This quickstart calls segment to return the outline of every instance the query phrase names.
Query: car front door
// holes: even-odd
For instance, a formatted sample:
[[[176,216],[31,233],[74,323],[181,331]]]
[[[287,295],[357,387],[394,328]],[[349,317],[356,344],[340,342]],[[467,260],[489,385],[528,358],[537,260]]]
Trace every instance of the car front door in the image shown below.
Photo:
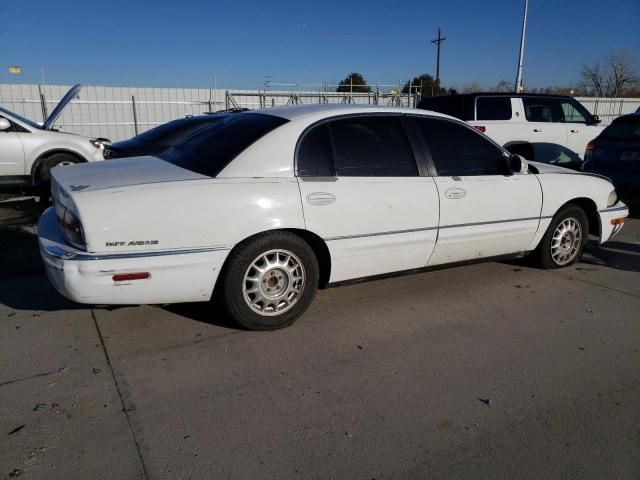
[[[595,138],[602,132],[603,128],[592,124],[591,120],[592,116],[579,102],[573,99],[563,99],[561,102],[563,112],[563,116],[567,132],[567,146],[583,161],[587,143]]]
[[[560,99],[544,97],[523,97],[522,99],[528,133],[527,140],[532,144],[534,156],[533,160],[545,163],[568,167],[573,166],[579,159],[575,153],[567,147],[567,130],[564,121]]]
[[[435,181],[438,189],[440,201],[440,218],[438,239],[429,263],[435,265],[516,253],[528,250],[539,225],[542,202],[541,186],[534,174],[511,174],[507,170],[506,158],[502,149],[485,137],[466,125],[449,119],[415,117],[414,121],[424,141],[423,148],[436,171]]]
[[[331,282],[422,267],[426,265],[436,242],[439,208],[439,198],[433,177],[421,176],[421,155],[410,142],[403,115],[371,114],[333,118],[313,126],[302,135],[297,148],[297,171],[306,228],[324,239],[331,254]]]
[[[9,120],[12,125],[9,129],[0,131],[0,176],[16,176],[25,174],[24,157],[24,152],[22,143],[18,132],[13,128],[13,123]]]

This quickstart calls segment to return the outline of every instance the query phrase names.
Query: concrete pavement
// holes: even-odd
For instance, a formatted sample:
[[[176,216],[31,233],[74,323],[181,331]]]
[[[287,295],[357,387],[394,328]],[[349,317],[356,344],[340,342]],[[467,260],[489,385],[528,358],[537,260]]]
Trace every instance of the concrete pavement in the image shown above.
[[[35,479],[356,478],[481,478],[636,479],[640,473],[640,220],[630,220],[618,237],[604,248],[591,246],[583,262],[565,270],[543,271],[516,263],[485,263],[334,288],[320,292],[310,311],[291,328],[271,333],[242,332],[205,304],[89,309],[67,302],[53,291],[42,274],[0,277],[0,476]]]

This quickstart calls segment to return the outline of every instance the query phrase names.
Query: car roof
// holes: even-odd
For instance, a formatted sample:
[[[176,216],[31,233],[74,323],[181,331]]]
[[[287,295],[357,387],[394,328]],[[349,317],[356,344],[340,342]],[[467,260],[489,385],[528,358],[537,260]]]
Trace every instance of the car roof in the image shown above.
[[[377,105],[337,104],[308,104],[304,105],[300,105],[276,107],[267,108],[246,112],[238,113],[238,115],[257,113],[280,117],[291,121],[301,119],[307,117],[329,117],[341,115],[365,113],[402,113],[400,114],[430,115],[449,118],[449,116],[440,113],[405,107]]]
[[[471,98],[484,96],[501,97],[511,97],[515,98],[532,97],[559,98],[564,99],[573,97],[566,95],[535,93],[520,93],[498,92],[477,92],[473,93],[454,94],[438,96],[431,96],[423,97],[420,101],[432,99]]]

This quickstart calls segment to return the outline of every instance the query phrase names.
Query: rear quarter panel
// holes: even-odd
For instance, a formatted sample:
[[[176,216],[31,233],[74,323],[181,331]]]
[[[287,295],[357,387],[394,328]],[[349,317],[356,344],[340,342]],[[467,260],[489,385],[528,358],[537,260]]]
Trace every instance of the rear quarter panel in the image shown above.
[[[76,209],[84,228],[88,252],[123,252],[178,249],[217,246],[233,246],[244,239],[259,232],[281,228],[305,228],[297,182],[293,179],[217,179],[162,183],[101,190],[72,194]]]

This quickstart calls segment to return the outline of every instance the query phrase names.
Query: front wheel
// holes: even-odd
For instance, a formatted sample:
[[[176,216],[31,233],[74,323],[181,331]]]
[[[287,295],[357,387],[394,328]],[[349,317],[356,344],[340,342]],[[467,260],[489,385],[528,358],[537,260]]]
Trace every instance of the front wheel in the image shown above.
[[[274,330],[291,325],[310,305],[316,293],[319,276],[318,262],[313,251],[301,237],[289,232],[274,232],[263,234],[240,246],[231,253],[221,274],[220,297],[231,317],[242,326],[251,330]]]
[[[573,205],[566,205],[554,216],[548,229],[535,252],[539,265],[544,268],[559,268],[568,266],[576,262],[581,256],[588,239],[589,226],[586,214],[580,207]]]

